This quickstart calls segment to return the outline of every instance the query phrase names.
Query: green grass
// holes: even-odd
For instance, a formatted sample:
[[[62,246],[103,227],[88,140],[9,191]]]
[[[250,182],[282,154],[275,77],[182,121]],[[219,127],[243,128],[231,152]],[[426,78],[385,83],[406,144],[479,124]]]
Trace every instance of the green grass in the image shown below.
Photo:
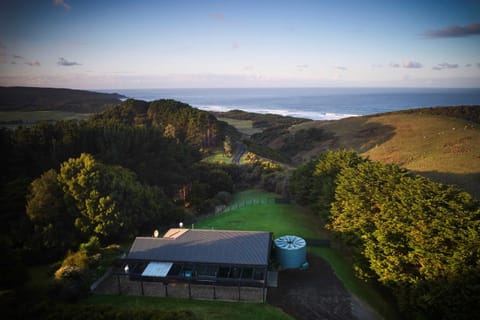
[[[223,151],[221,150],[216,150],[210,155],[202,160],[202,161],[210,163],[216,163],[227,164],[231,164],[232,162],[233,157],[227,157]]]
[[[250,136],[256,133],[262,132],[262,129],[258,128],[253,128],[253,121],[251,120],[242,120],[229,118],[225,118],[219,117],[218,120],[226,122],[237,129],[240,133]]]
[[[298,217],[304,214],[294,205],[276,204],[258,204],[248,206],[230,211],[223,214],[197,223],[196,228],[212,229],[233,230],[270,231],[277,237],[288,234],[294,234],[303,237],[314,237],[316,234],[314,225],[310,223],[308,217]]]
[[[202,161],[210,163],[231,164],[232,164],[233,157],[227,157],[223,151],[224,150],[214,150],[212,154],[202,160]],[[246,153],[244,153],[240,159],[240,164],[244,164],[246,163],[245,156],[246,158]]]
[[[292,319],[291,317],[279,309],[268,304],[264,304],[241,302],[207,301],[170,298],[165,298],[138,296],[111,296],[95,295],[83,301],[83,303],[90,304],[106,304],[118,306],[118,307],[133,310],[149,309],[160,310],[190,310],[201,319],[228,319],[232,320],[271,319]]]
[[[480,199],[480,165],[478,149],[480,142],[480,125],[462,119],[426,114],[418,114],[393,113],[388,114],[347,118],[335,121],[315,121],[303,123],[290,128],[289,134],[293,134],[302,129],[316,128],[325,130],[325,139],[313,143],[313,149],[299,152],[295,158],[295,163],[299,164],[304,159],[310,159],[327,150],[344,149],[352,149],[374,161],[385,163],[394,163],[439,182],[447,184],[456,184],[476,197]]]
[[[0,111],[0,123],[7,123],[13,121],[20,121],[23,126],[33,125],[34,124],[41,121],[52,121],[75,120],[86,120],[91,115],[81,113],[58,111]],[[3,126],[12,127],[16,127],[21,124],[7,124]]]

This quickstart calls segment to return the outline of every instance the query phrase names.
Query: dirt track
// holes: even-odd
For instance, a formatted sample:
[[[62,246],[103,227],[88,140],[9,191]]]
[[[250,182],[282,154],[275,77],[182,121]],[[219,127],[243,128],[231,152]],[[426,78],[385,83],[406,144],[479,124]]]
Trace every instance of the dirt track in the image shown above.
[[[308,261],[310,265],[309,269],[305,270],[287,270],[279,273],[278,284],[278,288],[268,288],[267,301],[273,305],[279,307],[296,319],[302,320],[319,320],[323,319],[340,320],[350,320],[357,319],[374,320],[380,318],[371,309],[354,296],[352,296],[335,275],[329,264],[322,259],[317,257],[309,257]]]

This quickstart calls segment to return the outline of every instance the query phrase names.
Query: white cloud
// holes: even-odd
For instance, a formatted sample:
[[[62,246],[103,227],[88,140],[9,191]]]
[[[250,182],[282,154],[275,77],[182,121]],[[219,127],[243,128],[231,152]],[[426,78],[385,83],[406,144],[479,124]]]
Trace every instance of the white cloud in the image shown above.
[[[34,61],[29,61],[25,62],[26,65],[34,67],[38,67],[41,66],[40,62],[36,60]]]
[[[53,0],[53,4],[56,6],[60,6],[64,8],[65,10],[69,10],[71,9],[71,5],[67,3],[63,0]]]
[[[438,64],[431,69],[436,70],[451,69],[455,69],[459,67],[459,65],[457,64],[450,64],[445,62],[445,63]]]
[[[74,66],[81,65],[80,63],[72,61],[69,61],[62,57],[60,57],[57,63],[57,65],[64,66]]]
[[[405,60],[402,65],[404,69],[405,68],[416,69],[421,68],[423,67],[421,63],[419,62],[409,60]]]

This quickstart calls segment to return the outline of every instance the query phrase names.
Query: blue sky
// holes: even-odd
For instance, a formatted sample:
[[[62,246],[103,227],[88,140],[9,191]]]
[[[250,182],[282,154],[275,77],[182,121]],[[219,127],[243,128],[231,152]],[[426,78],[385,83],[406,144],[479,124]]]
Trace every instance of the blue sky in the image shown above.
[[[480,87],[480,1],[360,1],[276,1],[246,0],[232,1],[186,0],[158,1],[60,0],[2,1],[0,3],[0,86],[23,85],[96,89],[204,87]]]

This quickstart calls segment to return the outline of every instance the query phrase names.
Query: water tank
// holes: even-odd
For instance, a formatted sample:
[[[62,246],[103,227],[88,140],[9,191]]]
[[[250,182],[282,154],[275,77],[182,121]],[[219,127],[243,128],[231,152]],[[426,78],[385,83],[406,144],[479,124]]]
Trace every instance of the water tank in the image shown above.
[[[278,260],[280,264],[284,269],[299,268],[306,262],[306,241],[302,238],[292,235],[285,235],[274,240],[275,245],[276,249],[276,255]]]

